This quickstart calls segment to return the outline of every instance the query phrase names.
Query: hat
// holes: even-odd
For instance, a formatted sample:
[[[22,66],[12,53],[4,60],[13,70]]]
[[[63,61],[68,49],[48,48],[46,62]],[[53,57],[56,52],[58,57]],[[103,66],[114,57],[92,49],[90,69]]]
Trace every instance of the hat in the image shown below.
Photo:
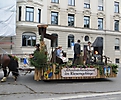
[[[89,41],[87,42],[91,44],[91,42]]]
[[[39,48],[40,46],[40,44],[36,44],[35,46]]]
[[[58,48],[62,48],[62,46],[58,46]]]
[[[80,40],[77,40],[78,43],[80,43]]]

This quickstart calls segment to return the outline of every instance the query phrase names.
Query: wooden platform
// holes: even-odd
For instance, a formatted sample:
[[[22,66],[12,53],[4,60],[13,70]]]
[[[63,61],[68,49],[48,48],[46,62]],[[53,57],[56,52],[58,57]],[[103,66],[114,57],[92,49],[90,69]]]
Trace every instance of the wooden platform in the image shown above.
[[[47,68],[39,70],[40,71],[40,75],[38,77],[40,76],[40,79],[38,80],[63,80],[72,79],[70,80],[75,79],[93,79],[106,78],[117,77],[117,74],[113,72],[111,65],[110,68],[106,67],[102,67],[102,69],[96,68],[95,69],[92,65],[92,68],[89,67],[85,68],[77,67],[79,68],[74,67],[70,68],[66,66],[62,67],[60,66],[56,66],[54,63],[52,66],[48,66]],[[34,67],[25,67],[23,68],[23,67],[18,69],[21,71],[24,71],[24,75],[28,74],[26,73],[32,73],[30,72],[35,71],[36,74],[36,71]],[[36,76],[35,74],[34,76]]]
[[[112,68],[102,68],[102,69],[101,73],[100,70],[97,68],[68,68],[64,67],[58,70],[58,71],[57,73],[56,65],[51,66],[53,67],[48,67],[48,69],[44,71],[43,80],[57,80],[72,79],[91,79],[104,78],[108,78],[115,77],[118,75],[112,71]]]

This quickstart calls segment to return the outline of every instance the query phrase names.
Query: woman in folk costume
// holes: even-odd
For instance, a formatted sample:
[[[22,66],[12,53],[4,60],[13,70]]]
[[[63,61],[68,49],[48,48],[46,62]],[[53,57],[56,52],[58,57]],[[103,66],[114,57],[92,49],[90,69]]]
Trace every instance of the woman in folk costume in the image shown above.
[[[39,49],[40,45],[41,44],[37,44],[35,45],[36,51],[35,49],[34,53],[30,54],[29,55],[30,60],[32,58],[34,58],[34,54],[39,51],[40,51],[40,47]]]
[[[57,57],[61,58],[63,62],[68,62],[68,59],[67,58],[63,56],[63,53],[62,46],[59,46],[57,50]]]
[[[38,51],[40,51],[40,44],[36,44],[35,47],[36,48],[35,52]]]

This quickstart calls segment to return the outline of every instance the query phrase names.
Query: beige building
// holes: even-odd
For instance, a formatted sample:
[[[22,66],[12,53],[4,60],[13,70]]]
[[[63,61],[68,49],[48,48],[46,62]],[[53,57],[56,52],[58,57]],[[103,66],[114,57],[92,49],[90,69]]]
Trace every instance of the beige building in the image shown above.
[[[73,57],[73,50],[69,47],[71,47],[71,44],[70,44],[72,41],[75,42],[79,39],[81,40],[81,45],[83,51],[84,45],[87,45],[87,42],[90,41],[93,43],[97,36],[98,37],[103,37],[103,55],[109,56],[114,63],[120,63],[121,55],[121,50],[120,46],[121,42],[121,38],[120,25],[121,25],[120,18],[121,18],[120,14],[121,0],[48,0],[48,24],[50,24],[48,28],[48,33],[53,34],[53,33],[58,35],[58,45],[62,45],[64,50],[66,51],[69,58]]]
[[[16,37],[9,38],[8,40],[14,42],[14,44],[12,47],[10,46],[3,47],[3,49],[10,53],[24,54],[25,53],[32,53],[34,49],[34,45],[39,42],[39,38],[37,26],[39,24],[48,24],[47,32],[48,34],[52,34],[58,36],[57,43],[56,41],[56,46],[57,46],[61,45],[66,53],[68,58],[73,58],[73,48],[72,44],[76,42],[79,38],[81,41],[81,48],[83,51],[85,44],[86,46],[88,41],[89,41],[93,43],[97,36],[98,37],[102,37],[103,39],[103,55],[109,56],[111,60],[115,63],[121,63],[121,16],[120,14],[121,0],[17,0],[17,15]],[[46,39],[45,41],[47,45],[48,52],[51,52],[51,41]]]

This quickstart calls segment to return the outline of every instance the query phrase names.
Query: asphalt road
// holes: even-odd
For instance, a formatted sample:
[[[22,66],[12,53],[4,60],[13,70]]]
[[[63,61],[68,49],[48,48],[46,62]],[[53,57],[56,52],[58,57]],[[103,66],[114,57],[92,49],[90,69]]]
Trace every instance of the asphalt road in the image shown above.
[[[16,83],[13,80],[11,75],[8,77],[7,82],[1,83],[0,84],[0,100],[121,100],[121,78],[120,80],[121,74],[120,75],[121,68],[119,68],[119,72],[117,77],[116,78],[92,80],[73,80],[55,81],[50,81],[46,82],[42,81],[34,81],[33,78],[34,73],[33,72],[24,76],[21,72],[20,75]],[[1,79],[3,74],[2,74],[0,70],[0,77]]]

